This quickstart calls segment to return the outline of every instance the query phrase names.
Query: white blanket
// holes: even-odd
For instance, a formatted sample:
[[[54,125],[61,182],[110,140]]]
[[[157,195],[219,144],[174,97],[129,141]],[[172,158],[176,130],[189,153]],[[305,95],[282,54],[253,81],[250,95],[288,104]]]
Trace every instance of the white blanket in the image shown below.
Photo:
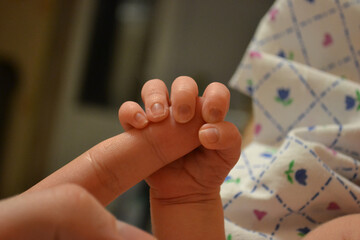
[[[360,212],[360,161],[360,0],[278,0],[263,18],[250,45],[242,61],[230,82],[231,86],[252,97],[255,121],[254,134],[254,141],[243,151],[239,161],[225,181],[221,190],[225,219],[227,239],[300,239],[320,224],[340,216]]]

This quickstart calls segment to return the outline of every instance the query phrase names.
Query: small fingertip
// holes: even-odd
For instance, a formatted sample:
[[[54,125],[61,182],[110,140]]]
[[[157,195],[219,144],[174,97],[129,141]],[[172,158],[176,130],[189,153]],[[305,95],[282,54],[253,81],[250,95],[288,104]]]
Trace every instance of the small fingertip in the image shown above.
[[[140,114],[139,112],[135,114],[134,119],[136,123],[137,127],[141,128],[145,127],[148,123],[148,121],[145,115],[141,113]]]
[[[207,127],[209,128],[201,129],[199,132],[199,138],[201,143],[206,145],[206,143],[213,144],[218,142],[220,138],[220,134],[218,129],[214,127]]]
[[[191,106],[187,104],[182,104],[176,108],[174,114],[175,112],[174,116],[175,120],[180,123],[186,123],[191,120],[193,116],[193,112]]]
[[[222,122],[224,119],[224,112],[217,107],[212,107],[214,106],[209,107],[209,104],[205,104],[203,105],[202,114],[203,118],[205,122],[210,123],[215,123]]]
[[[216,108],[211,108],[209,111],[208,116],[208,120],[210,123],[214,123],[222,121],[224,117],[223,118],[223,114],[221,110]]]
[[[151,111],[152,115],[156,118],[158,117],[162,117],[164,115],[165,111],[163,104],[159,103],[154,103],[151,107]]]
[[[154,120],[160,120],[166,117],[167,115],[167,107],[165,107],[162,103],[156,102],[151,106],[149,110],[151,115]]]
[[[121,125],[125,131],[127,131],[133,128],[142,128],[146,126],[147,124],[147,119],[144,111],[138,103],[130,101],[126,101],[128,102],[123,103],[119,109],[118,114],[119,120]]]
[[[204,103],[202,109],[202,115],[204,120],[209,123],[215,123],[223,121],[227,113],[229,108],[230,98],[230,93],[226,86],[220,83],[211,83],[205,90],[203,95]]]
[[[196,83],[191,77],[182,76],[175,79],[171,87],[171,100],[174,117],[175,121],[179,123],[186,123],[190,121],[194,117],[195,113],[196,104],[198,95],[198,87]]]

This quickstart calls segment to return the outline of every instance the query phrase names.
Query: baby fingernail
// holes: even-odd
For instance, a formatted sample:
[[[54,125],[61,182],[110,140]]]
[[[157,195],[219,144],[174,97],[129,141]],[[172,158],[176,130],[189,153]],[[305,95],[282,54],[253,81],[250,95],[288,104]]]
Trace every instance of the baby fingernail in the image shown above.
[[[151,110],[153,117],[155,117],[155,118],[163,116],[165,114],[165,110],[163,105],[159,103],[156,103],[152,105]]]
[[[191,116],[191,107],[189,105],[185,104],[178,106],[177,109],[177,121],[181,123],[184,123],[190,120]]]
[[[213,108],[211,110],[210,108],[209,115],[210,115],[209,118],[210,122],[218,122],[222,121],[222,113],[219,109]]]
[[[148,121],[144,115],[140,113],[136,113],[134,119],[135,117],[135,121],[142,125],[145,125]]]
[[[208,129],[201,130],[199,134],[200,134],[200,136],[204,137],[208,143],[214,143],[218,142],[219,138],[219,133],[218,129],[214,128],[206,128]]]

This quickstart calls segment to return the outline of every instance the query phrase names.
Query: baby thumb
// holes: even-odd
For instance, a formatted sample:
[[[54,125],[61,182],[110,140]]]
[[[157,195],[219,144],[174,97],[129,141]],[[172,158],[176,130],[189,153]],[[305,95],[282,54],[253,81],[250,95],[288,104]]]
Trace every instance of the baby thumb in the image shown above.
[[[234,166],[238,160],[240,156],[241,150],[241,144],[242,140],[239,131],[235,125],[229,122],[224,121],[217,123],[209,123],[205,124],[200,128],[199,133],[199,138],[202,145],[206,148],[212,150],[216,150],[220,157],[224,159],[230,166]]]

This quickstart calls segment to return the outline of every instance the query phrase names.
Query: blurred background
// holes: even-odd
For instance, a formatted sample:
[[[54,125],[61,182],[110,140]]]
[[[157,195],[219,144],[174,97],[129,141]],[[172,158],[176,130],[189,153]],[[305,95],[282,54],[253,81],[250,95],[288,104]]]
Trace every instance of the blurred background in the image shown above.
[[[163,79],[169,88],[172,82],[178,75],[189,75],[197,81],[201,93],[210,82],[218,81],[226,84],[238,65],[259,21],[272,4],[273,0],[102,0],[0,0],[0,185],[0,196],[3,198],[22,192],[99,142],[122,132],[117,115],[118,108],[124,101],[131,100],[141,102],[140,91],[145,81],[155,78]],[[119,218],[149,231],[149,208],[146,183],[141,182],[107,207]],[[250,99],[232,89],[231,107],[227,119],[237,125],[241,132],[249,117],[251,106]]]

